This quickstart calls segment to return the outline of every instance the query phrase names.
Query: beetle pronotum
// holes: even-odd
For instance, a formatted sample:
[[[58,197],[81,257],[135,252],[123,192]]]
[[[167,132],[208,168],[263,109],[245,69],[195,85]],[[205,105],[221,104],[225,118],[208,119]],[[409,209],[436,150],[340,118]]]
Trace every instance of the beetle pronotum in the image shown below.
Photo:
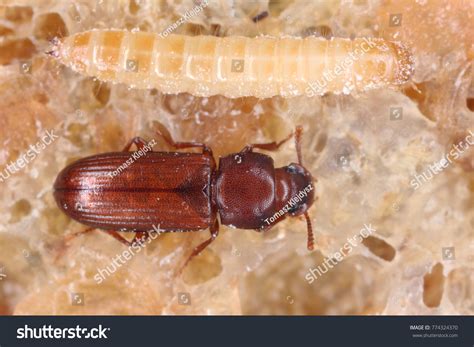
[[[137,88],[156,88],[164,93],[176,93],[187,92],[197,96],[223,95],[232,98],[250,96],[265,98],[279,95],[285,97],[301,95],[321,95],[327,92],[340,93],[349,93],[354,90],[360,91],[405,83],[413,72],[412,56],[406,48],[399,43],[377,38],[360,38],[352,39],[334,38],[330,40],[318,37],[295,38],[291,37],[276,38],[262,37],[251,38],[234,36],[230,37],[170,35],[165,37],[152,33],[111,30],[93,30],[76,34],[61,40],[53,40],[54,46],[50,54],[57,57],[64,64],[76,71],[106,81],[124,83]]]

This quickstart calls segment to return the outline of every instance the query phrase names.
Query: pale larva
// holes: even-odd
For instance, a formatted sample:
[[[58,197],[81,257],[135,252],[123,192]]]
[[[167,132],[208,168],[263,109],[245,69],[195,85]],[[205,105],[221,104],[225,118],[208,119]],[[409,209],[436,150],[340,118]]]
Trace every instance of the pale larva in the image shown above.
[[[198,96],[222,95],[232,98],[250,96],[265,98],[274,96],[321,95],[327,92],[347,94],[354,90],[363,90],[401,84],[408,80],[413,71],[412,55],[401,44],[380,39],[357,38],[352,40],[337,38],[329,40],[317,37],[298,38],[185,36],[181,35],[170,35],[166,37],[151,33],[108,30],[94,30],[76,34],[56,42],[52,53],[64,64],[76,71],[106,81],[124,83],[137,88],[155,88],[164,93],[177,93],[186,92]]]

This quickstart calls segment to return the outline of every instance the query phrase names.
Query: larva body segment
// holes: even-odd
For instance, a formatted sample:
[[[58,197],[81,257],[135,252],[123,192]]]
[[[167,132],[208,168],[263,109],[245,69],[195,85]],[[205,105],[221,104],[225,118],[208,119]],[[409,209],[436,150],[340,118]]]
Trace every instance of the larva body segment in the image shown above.
[[[227,37],[170,35],[165,37],[150,33],[107,30],[94,30],[76,34],[57,43],[54,52],[61,62],[78,72],[106,81],[124,83],[137,88],[156,88],[164,93],[176,93],[187,92],[197,96],[223,95],[232,98],[250,96],[265,98],[279,95],[285,97],[301,95],[321,95],[328,92],[349,94],[353,89],[358,91],[405,83],[413,72],[412,56],[401,44],[380,39],[357,38],[353,40],[337,38],[329,40],[317,37],[298,38],[244,37]]]

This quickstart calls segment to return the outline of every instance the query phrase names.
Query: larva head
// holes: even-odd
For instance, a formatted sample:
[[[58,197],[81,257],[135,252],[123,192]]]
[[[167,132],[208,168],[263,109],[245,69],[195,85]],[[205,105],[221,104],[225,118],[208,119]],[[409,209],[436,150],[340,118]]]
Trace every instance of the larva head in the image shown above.
[[[278,211],[282,210],[292,216],[297,216],[304,215],[307,223],[308,241],[307,248],[312,251],[314,240],[310,218],[307,212],[314,202],[314,189],[313,178],[310,172],[302,165],[301,142],[302,127],[297,127],[295,137],[295,142],[298,159],[298,163],[292,163],[289,165],[275,170],[276,200],[276,206]]]
[[[91,32],[85,32],[77,34],[61,39],[57,38],[51,39],[52,49],[47,54],[59,59],[63,64],[67,65],[77,72],[85,72],[88,64],[89,64],[89,59],[88,55]]]

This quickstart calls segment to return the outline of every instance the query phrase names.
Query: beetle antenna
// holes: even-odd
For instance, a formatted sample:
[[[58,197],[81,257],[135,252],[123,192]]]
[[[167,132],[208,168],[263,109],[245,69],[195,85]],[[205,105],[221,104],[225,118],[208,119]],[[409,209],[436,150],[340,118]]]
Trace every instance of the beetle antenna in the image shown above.
[[[314,238],[311,220],[307,211],[304,214],[306,220],[307,226],[307,246],[308,250],[312,251],[314,248]],[[301,140],[303,129],[300,125],[296,127],[295,136],[295,145],[298,159],[298,163],[302,166],[302,157],[301,144]]]
[[[303,129],[301,126],[297,126],[296,128],[295,135],[295,145],[298,159],[298,163],[303,166],[302,161],[301,144],[301,140]]]
[[[306,219],[307,225],[307,249],[311,251],[314,249],[314,238],[311,221],[309,216],[308,212],[305,212],[304,215]]]

